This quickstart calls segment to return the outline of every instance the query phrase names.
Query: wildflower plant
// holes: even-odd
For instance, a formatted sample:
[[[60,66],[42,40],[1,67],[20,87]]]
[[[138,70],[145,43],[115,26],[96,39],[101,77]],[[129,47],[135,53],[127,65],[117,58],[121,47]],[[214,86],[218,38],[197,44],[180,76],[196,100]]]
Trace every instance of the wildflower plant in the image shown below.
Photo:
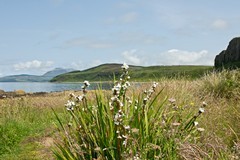
[[[113,159],[179,159],[179,146],[187,141],[188,142],[195,140],[198,135],[198,130],[203,131],[203,129],[199,129],[197,119],[204,111],[205,101],[196,113],[183,114],[185,107],[179,107],[174,98],[170,98],[168,103],[167,98],[160,98],[163,89],[159,90],[157,82],[154,82],[149,88],[140,93],[127,94],[130,86],[129,66],[124,63],[122,67],[122,73],[119,80],[115,80],[110,96],[105,96],[102,90],[95,90],[95,100],[88,101],[87,87],[90,85],[88,81],[84,81],[83,92],[80,96],[70,94],[69,99],[65,105],[69,116],[69,121],[68,125],[61,122],[56,114],[61,127],[62,138],[56,145],[54,152],[57,159],[104,159],[108,160]]]

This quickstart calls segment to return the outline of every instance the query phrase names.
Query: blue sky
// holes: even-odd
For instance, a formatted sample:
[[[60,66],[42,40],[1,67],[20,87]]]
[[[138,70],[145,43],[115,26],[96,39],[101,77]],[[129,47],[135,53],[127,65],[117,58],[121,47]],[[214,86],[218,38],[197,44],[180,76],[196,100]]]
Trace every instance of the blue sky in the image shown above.
[[[240,35],[240,12],[239,8],[240,4],[240,0],[139,0],[77,0],[0,0],[0,76],[16,74],[34,74],[38,75],[57,67],[70,68],[81,70],[95,66],[104,63],[121,63],[125,62],[129,64],[146,66],[155,65],[213,65],[215,56],[220,52],[227,47],[229,40]]]

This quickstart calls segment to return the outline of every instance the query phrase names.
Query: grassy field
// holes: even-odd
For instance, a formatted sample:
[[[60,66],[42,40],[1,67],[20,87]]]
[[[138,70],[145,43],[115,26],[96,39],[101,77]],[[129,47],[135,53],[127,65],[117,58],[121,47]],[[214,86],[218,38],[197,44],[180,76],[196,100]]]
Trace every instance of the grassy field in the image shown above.
[[[128,87],[127,92],[116,93],[121,101],[128,97],[130,97],[121,110],[125,115],[123,129],[119,119],[114,118],[114,123],[109,121],[110,117],[105,113],[117,112],[120,115],[120,111],[115,109],[111,110],[111,106],[120,107],[118,101],[114,101],[111,98],[116,90],[110,91],[91,91],[86,94],[86,100],[78,104],[83,107],[73,112],[67,111],[65,106],[73,107],[67,103],[70,92],[50,93],[48,95],[30,96],[19,98],[0,99],[0,159],[55,159],[52,149],[59,158],[77,155],[80,153],[75,153],[74,146],[83,151],[90,154],[79,154],[87,159],[92,159],[97,156],[104,159],[103,155],[111,157],[122,156],[122,160],[125,156],[134,158],[149,159],[239,159],[240,157],[240,89],[240,72],[236,70],[234,71],[225,71],[217,73],[212,73],[203,77],[194,80],[186,79],[163,78],[158,81],[158,87],[149,83],[145,83],[140,86]],[[107,144],[113,143],[112,145],[119,142],[115,131],[112,135],[110,131],[118,128],[118,132],[124,132],[129,138],[123,139],[121,142],[125,142],[126,148],[122,147],[111,150],[106,148]],[[201,116],[197,117],[198,126],[193,130],[190,121],[195,116],[201,111]],[[147,88],[154,88],[154,91],[143,93]],[[124,124],[128,124],[132,130],[126,133],[128,127]],[[75,144],[70,147],[67,138],[71,138],[71,144]],[[113,128],[101,127],[101,124],[111,126]],[[59,119],[56,118],[51,108],[53,108]],[[82,92],[74,92],[75,95],[82,95]],[[150,96],[149,101],[145,100],[144,96]],[[112,136],[112,138],[107,139],[103,136]],[[139,109],[135,109],[145,106],[145,110]],[[125,153],[123,154],[114,151],[121,151]],[[81,118],[75,120],[74,116]],[[204,107],[204,113],[200,108]],[[136,118],[136,115],[144,115]],[[120,125],[116,126],[116,120]],[[126,143],[126,139],[132,142]],[[59,145],[57,148],[54,142]],[[134,102],[137,99],[139,103]],[[130,100],[133,101],[130,105]]]

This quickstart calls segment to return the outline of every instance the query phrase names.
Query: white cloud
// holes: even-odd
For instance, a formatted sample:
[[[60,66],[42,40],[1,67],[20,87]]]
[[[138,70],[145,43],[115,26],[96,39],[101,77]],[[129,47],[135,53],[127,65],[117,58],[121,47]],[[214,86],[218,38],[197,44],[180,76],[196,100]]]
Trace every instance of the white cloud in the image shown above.
[[[18,71],[21,70],[25,70],[40,69],[45,69],[50,67],[54,64],[53,63],[52,61],[43,62],[38,60],[32,60],[34,61],[22,62],[14,65],[14,69]]]
[[[216,20],[212,23],[212,27],[216,29],[225,29],[229,26],[228,25],[227,21],[226,21],[222,19],[218,19]]]
[[[187,51],[175,49],[172,49],[160,54],[159,57],[160,55],[158,62],[159,63],[162,65],[213,65],[213,58],[212,60],[207,50],[203,50],[198,52],[192,51]]]
[[[123,56],[125,62],[129,64],[136,65],[140,65],[142,61],[141,60],[135,53],[138,51],[136,50],[129,50],[131,51],[126,51],[122,52],[122,56]]]

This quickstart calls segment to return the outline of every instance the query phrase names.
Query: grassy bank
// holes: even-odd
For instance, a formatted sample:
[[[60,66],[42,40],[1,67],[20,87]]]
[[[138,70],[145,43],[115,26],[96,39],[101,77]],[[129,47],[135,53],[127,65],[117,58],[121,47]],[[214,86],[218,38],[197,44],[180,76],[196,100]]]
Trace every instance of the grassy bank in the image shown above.
[[[147,133],[155,136],[139,141],[135,138],[140,137],[137,132],[141,131],[141,126],[130,121],[126,121],[123,123],[129,123],[131,127],[140,130],[134,130],[129,135],[130,139],[135,146],[130,147],[134,148],[146,145],[145,149],[142,156],[148,156],[151,154],[156,154],[159,152],[151,152],[147,155],[143,154],[148,152],[148,147],[162,150],[166,153],[174,153],[173,155],[166,155],[173,159],[187,159],[238,159],[240,155],[240,129],[240,106],[239,102],[240,98],[240,75],[239,71],[224,71],[219,73],[214,73],[195,80],[177,79],[162,79],[158,81],[158,85],[155,90],[152,96],[154,101],[150,101],[149,115],[149,119],[144,119],[140,121],[144,127],[149,122],[151,122],[153,115],[158,116],[160,121],[155,121],[149,128],[154,127],[155,129],[163,127],[162,120],[165,115],[169,121],[162,132],[153,132],[150,128]],[[56,150],[55,146],[52,142],[63,143],[60,137],[65,136],[63,131],[58,132],[56,128],[61,128],[51,109],[53,107],[65,128],[68,129],[69,121],[71,116],[64,106],[67,101],[69,93],[64,93],[50,94],[46,96],[26,97],[1,100],[0,107],[0,128],[0,135],[1,139],[0,144],[0,159],[50,159],[54,157],[51,151],[52,147]],[[105,107],[108,111],[112,95],[112,91],[98,91],[96,96],[94,92],[88,92],[86,95],[88,105],[95,111],[97,106]],[[186,126],[187,120],[196,114],[204,101],[207,105],[205,110],[197,120],[198,124],[198,128],[203,128],[204,132],[195,132],[190,134],[190,140],[187,135],[179,137],[174,133],[181,133],[185,135],[191,132],[181,132],[180,119]],[[144,93],[145,89],[151,88],[152,84],[145,83],[134,88],[129,87],[126,95],[132,99],[138,99],[141,104],[138,108],[143,105]],[[99,144],[98,148],[93,148],[99,153],[96,155],[101,155],[100,151],[104,149],[104,145],[100,145],[109,143],[111,139],[102,138],[103,141]],[[68,133],[80,134],[83,131],[76,130],[77,124],[72,120],[73,131]],[[94,123],[88,127],[89,131],[93,129],[91,136],[98,133],[107,133],[106,130],[96,133],[94,127]],[[169,136],[173,136],[176,141],[177,146],[175,142],[168,143],[170,139],[162,139]],[[80,115],[90,121],[87,113],[81,111]],[[133,109],[126,113],[138,113],[134,112],[134,103],[128,107]],[[176,147],[174,152],[170,152],[171,144]],[[156,136],[163,141],[158,145]],[[115,126],[112,123],[105,121],[101,123],[109,123],[109,126]],[[108,151],[110,155],[119,154]],[[80,96],[83,93],[73,93]],[[173,118],[168,119],[173,112]],[[137,149],[132,152],[138,153]],[[105,111],[103,115],[98,117],[104,117]],[[142,135],[147,130],[143,130]],[[131,156],[130,151],[127,155]],[[158,98],[154,100],[155,95]],[[101,119],[98,119],[98,125]],[[146,142],[151,140],[151,143]]]

